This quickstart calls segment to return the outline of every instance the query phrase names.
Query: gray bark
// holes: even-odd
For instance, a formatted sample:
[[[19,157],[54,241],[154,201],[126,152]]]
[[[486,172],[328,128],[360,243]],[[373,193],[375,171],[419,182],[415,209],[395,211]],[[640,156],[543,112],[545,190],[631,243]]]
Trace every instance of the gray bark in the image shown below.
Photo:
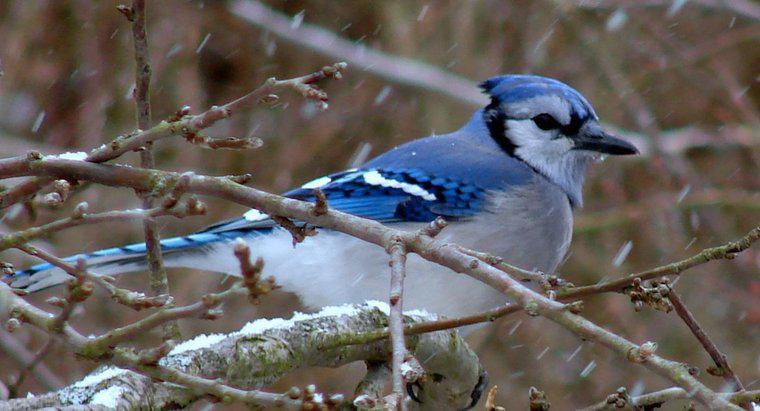
[[[246,389],[258,389],[268,386],[287,373],[300,368],[317,366],[336,367],[356,361],[385,362],[391,358],[390,343],[386,340],[364,344],[342,345],[347,341],[357,341],[357,336],[388,326],[388,307],[383,303],[371,303],[358,306],[328,307],[313,315],[298,314],[290,320],[259,320],[248,324],[238,331],[227,334],[203,335],[176,346],[172,352],[161,360],[159,364],[190,374],[209,379],[217,379],[234,387]],[[186,406],[202,397],[204,393],[192,388],[164,382],[157,382],[138,373],[111,366],[104,366],[97,369],[85,378],[58,391],[23,399],[0,402],[0,409],[37,409],[41,407],[73,407],[77,409],[166,409]],[[455,331],[449,330],[407,337],[409,351],[420,361],[426,372],[419,395],[424,409],[465,408],[471,401],[470,395],[483,369],[475,354]],[[405,322],[431,321],[437,318],[424,312],[405,313]]]

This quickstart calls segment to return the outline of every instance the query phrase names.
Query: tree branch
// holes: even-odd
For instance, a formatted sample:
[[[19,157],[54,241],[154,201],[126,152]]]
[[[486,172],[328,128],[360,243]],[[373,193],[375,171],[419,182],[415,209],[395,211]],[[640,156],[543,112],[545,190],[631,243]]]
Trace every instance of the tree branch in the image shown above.
[[[694,336],[696,337],[715,363],[717,368],[713,372],[707,371],[712,374],[722,376],[732,387],[733,391],[739,391],[744,390],[744,387],[739,379],[734,373],[728,363],[726,355],[721,352],[699,324],[674,290],[669,286],[667,296],[675,311],[688,327]]]
[[[673,387],[633,397],[629,396],[625,388],[621,387],[616,393],[610,395],[605,399],[596,404],[582,409],[582,411],[620,410],[628,405],[635,407],[643,407],[643,409],[649,409],[656,408],[669,401],[693,398],[688,392],[681,388],[677,387]],[[734,393],[719,393],[725,400],[737,405],[760,401],[760,390],[742,391]]]
[[[404,335],[404,328],[402,311],[403,309],[403,292],[404,280],[406,273],[406,252],[403,243],[394,239],[390,243],[389,248],[391,273],[390,284],[390,295],[389,299],[390,311],[390,318],[389,327],[392,350],[392,380],[393,394],[396,398],[397,409],[402,410],[407,410],[403,400],[404,396],[404,379],[402,375],[402,368],[406,353],[406,347]]]
[[[339,62],[303,76],[284,80],[270,78],[257,88],[245,95],[221,106],[214,106],[199,115],[189,115],[190,107],[183,107],[174,117],[164,121],[146,130],[140,130],[125,136],[120,136],[112,141],[93,150],[88,154],[82,153],[86,161],[97,163],[105,162],[119,157],[124,154],[161,139],[176,135],[190,137],[239,111],[258,103],[267,104],[278,97],[273,93],[290,89],[298,92],[308,98],[316,100],[323,104],[327,101],[327,95],[311,86],[324,79],[340,79],[347,67],[346,63]],[[27,180],[0,194],[0,210],[29,198],[35,194],[50,182],[50,178],[36,177]],[[0,174],[13,171],[14,167],[22,163],[25,157],[42,158],[41,154],[33,151],[26,155],[0,160]]]
[[[367,332],[388,323],[389,307],[377,302],[354,306],[328,307],[313,315],[296,314],[292,320],[257,320],[230,334],[202,335],[178,345],[154,366],[139,365],[129,353],[118,351],[113,361],[121,368],[109,367],[101,368],[82,380],[58,391],[29,398],[0,402],[0,406],[21,407],[84,405],[105,405],[164,409],[187,405],[207,394],[223,401],[227,398],[258,406],[281,406],[287,409],[299,409],[307,402],[303,395],[264,393],[255,389],[269,385],[286,373],[298,368],[320,366],[335,367],[355,361],[385,361],[391,354],[390,346],[383,342],[341,348],[339,341],[355,333]],[[422,382],[425,405],[431,409],[467,406],[470,400],[469,393],[476,384],[481,367],[475,355],[456,333],[431,333],[410,340],[410,349],[421,358],[436,356],[425,363],[426,371],[446,376],[441,382],[435,382],[430,378]],[[323,404],[339,402],[343,398],[313,395],[311,401]],[[409,313],[406,320],[412,322],[435,319],[431,314]],[[0,284],[0,297],[9,295],[8,288]]]
[[[637,278],[643,281],[669,275],[677,275],[690,268],[716,259],[732,259],[738,253],[747,249],[760,238],[760,226],[753,229],[741,238],[721,246],[705,249],[692,257],[642,272],[631,274],[623,278],[594,285],[570,288],[557,293],[557,297],[563,299],[577,298],[589,295],[607,292],[618,292],[632,285],[633,281]]]

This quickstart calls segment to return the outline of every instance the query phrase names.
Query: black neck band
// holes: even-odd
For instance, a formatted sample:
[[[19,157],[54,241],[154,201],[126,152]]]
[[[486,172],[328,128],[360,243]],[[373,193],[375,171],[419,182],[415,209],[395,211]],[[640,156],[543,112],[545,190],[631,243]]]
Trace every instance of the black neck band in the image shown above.
[[[496,99],[492,99],[490,104],[486,106],[483,112],[483,120],[489,131],[491,137],[500,147],[504,152],[513,157],[515,157],[515,151],[516,147],[506,136],[506,122],[507,116],[502,106]]]

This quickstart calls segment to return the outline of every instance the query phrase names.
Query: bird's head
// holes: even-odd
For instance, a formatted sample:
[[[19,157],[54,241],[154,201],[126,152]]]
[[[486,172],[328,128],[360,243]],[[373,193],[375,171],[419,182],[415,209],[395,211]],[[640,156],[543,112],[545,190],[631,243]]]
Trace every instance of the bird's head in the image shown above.
[[[565,189],[575,203],[580,203],[580,192],[585,168],[589,160],[602,155],[625,155],[639,153],[633,145],[603,130],[593,109],[585,98],[573,88],[557,80],[533,75],[504,75],[491,78],[481,83],[481,87],[491,98],[491,103],[483,110],[483,118],[493,139],[510,155],[523,161]]]

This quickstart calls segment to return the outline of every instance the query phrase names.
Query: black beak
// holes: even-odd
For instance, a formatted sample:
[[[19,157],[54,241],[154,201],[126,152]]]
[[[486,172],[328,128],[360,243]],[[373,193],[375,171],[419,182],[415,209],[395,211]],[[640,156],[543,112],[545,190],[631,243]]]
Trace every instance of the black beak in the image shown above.
[[[638,149],[630,143],[606,132],[595,122],[587,122],[579,131],[577,135],[573,138],[575,145],[574,150],[583,150],[596,152],[613,155],[630,155],[639,153]]]

